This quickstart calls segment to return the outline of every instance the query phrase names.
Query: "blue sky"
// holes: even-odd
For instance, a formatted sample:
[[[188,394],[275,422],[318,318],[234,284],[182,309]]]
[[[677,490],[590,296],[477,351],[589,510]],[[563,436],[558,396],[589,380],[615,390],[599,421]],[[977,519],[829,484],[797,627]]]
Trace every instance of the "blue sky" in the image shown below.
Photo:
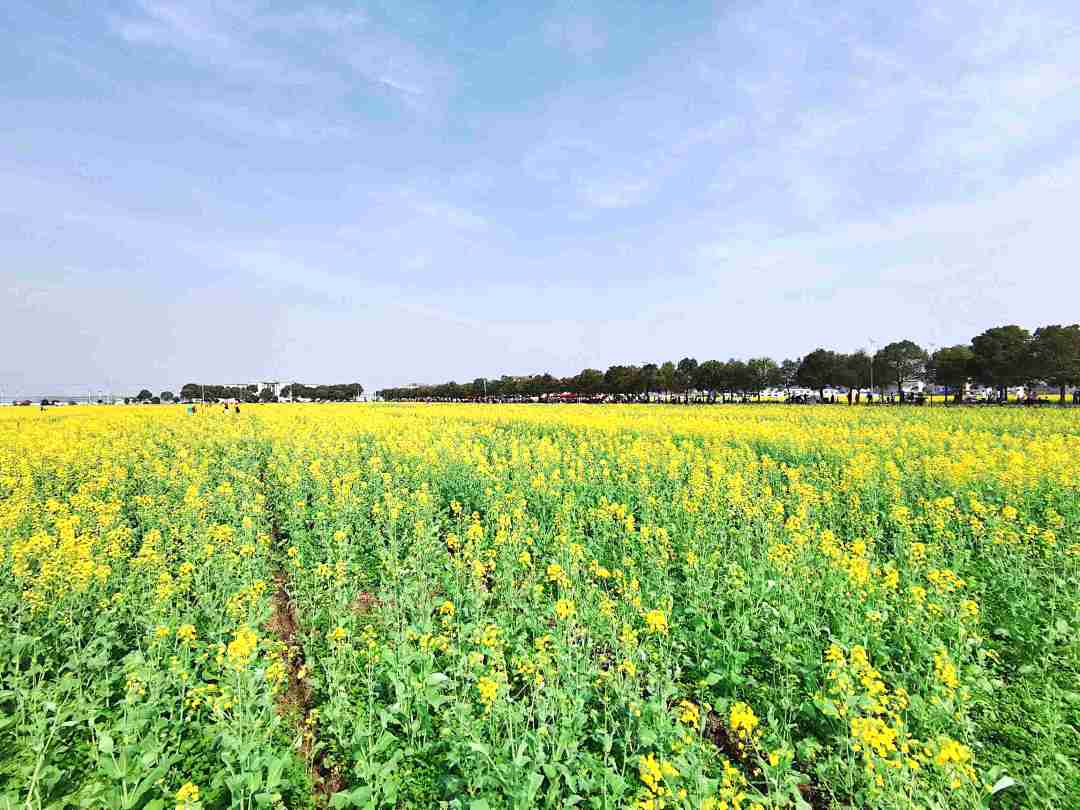
[[[534,371],[570,374],[583,366],[763,354],[791,357],[822,344],[845,350],[905,337],[939,345],[962,341],[992,324],[1076,322],[1080,297],[1075,241],[1080,204],[1080,5],[1073,0],[902,2],[467,3],[151,0],[111,3],[5,0],[0,10],[0,312],[8,349],[0,360],[0,388],[176,386],[188,380],[298,379],[313,382],[359,379],[367,387]]]

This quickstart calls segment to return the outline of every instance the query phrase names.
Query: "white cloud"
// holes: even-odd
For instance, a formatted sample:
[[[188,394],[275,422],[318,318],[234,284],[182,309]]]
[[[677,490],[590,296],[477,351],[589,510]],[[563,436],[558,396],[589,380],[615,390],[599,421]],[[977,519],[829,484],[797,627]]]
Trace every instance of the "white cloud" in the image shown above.
[[[1080,203],[1080,161],[1079,157],[1054,170],[1025,180],[1014,188],[988,197],[915,208],[872,220],[843,222],[812,233],[785,235],[756,230],[741,238],[737,231],[725,239],[701,243],[691,249],[695,263],[726,287],[765,301],[779,293],[794,301],[831,301],[838,316],[844,312],[842,300],[859,300],[877,322],[901,325],[908,319],[921,335],[931,335],[940,341],[957,339],[966,326],[985,328],[991,318],[1030,324],[1072,317],[1068,310],[1080,294],[1080,276],[1072,272],[1073,212]]]
[[[301,85],[318,95],[343,95],[360,80],[395,93],[408,108],[428,112],[450,91],[454,81],[453,71],[438,60],[428,57],[414,44],[374,25],[363,11],[330,9],[324,6],[303,7],[287,13],[265,12],[258,5],[242,0],[184,0],[139,0],[140,14],[110,19],[113,32],[130,43],[174,50],[187,55],[196,66],[211,68],[258,89],[268,84]]]

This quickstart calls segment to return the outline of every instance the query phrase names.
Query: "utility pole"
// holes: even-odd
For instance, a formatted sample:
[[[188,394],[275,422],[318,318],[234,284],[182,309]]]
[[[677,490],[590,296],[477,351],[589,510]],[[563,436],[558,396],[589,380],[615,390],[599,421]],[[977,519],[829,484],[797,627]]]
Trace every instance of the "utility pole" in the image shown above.
[[[876,353],[875,349],[876,343],[873,339],[870,339],[871,352],[870,355],[870,386],[871,402],[874,390],[873,377],[873,372],[874,358]]]
[[[930,385],[929,398],[929,407],[933,407],[933,384],[931,381]],[[931,342],[927,345],[930,347],[930,357],[932,358],[936,347],[936,343]]]

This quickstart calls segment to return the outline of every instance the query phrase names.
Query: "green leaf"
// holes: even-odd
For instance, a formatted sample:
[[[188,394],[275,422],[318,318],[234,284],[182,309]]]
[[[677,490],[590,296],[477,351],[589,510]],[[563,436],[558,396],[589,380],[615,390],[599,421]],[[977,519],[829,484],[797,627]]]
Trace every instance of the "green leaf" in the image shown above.
[[[839,711],[833,702],[828,700],[815,700],[814,702],[818,709],[826,716],[833,719],[839,719],[840,717]]]
[[[351,802],[356,806],[363,806],[371,803],[372,793],[372,789],[368,786],[360,786],[352,791],[349,795]]]
[[[622,793],[626,786],[626,780],[619,773],[606,769],[603,772],[606,783],[616,794]]]
[[[265,786],[268,791],[272,791],[278,786],[285,763],[283,758],[277,758],[272,761],[268,767]]]
[[[111,779],[118,780],[123,777],[116,764],[110,759],[104,759],[100,761],[99,768],[103,772]]]
[[[112,737],[106,733],[102,733],[98,739],[98,748],[101,753],[107,755],[112,754],[114,750],[114,742]]]
[[[471,801],[469,806],[470,810],[490,810],[490,805],[486,799],[477,799],[472,801]]]
[[[379,753],[385,750],[397,741],[395,736],[391,733],[385,730],[380,736],[371,750],[371,755]]]
[[[130,795],[130,804],[135,805],[145,792],[154,787],[159,780],[162,779],[175,760],[176,756],[169,756],[162,761],[145,776],[139,783],[137,787]]]

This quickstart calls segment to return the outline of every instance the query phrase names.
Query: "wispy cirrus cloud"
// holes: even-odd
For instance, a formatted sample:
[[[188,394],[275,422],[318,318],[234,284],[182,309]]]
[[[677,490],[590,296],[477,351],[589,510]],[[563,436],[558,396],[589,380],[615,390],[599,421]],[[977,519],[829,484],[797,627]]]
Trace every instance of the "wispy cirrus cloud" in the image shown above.
[[[714,30],[670,50],[672,54],[630,78],[636,91],[560,97],[546,105],[542,139],[529,149],[521,165],[530,176],[581,209],[631,210],[652,202],[710,207],[745,222],[762,219],[802,228],[957,198],[1023,177],[1070,153],[1066,142],[1080,143],[1080,31],[1077,10],[1068,3],[958,2],[944,5],[918,2],[895,15],[870,14],[847,3],[766,2],[719,12]]]
[[[109,17],[112,32],[132,45],[153,47],[178,53],[189,59],[194,67],[220,72],[226,80],[254,87],[270,85],[300,86],[319,95],[342,95],[356,89],[357,83],[393,93],[405,106],[423,112],[443,103],[455,80],[454,71],[440,60],[425,53],[416,44],[380,26],[361,10],[340,10],[313,5],[286,12],[271,12],[252,0],[184,0],[138,0],[135,12]]]

